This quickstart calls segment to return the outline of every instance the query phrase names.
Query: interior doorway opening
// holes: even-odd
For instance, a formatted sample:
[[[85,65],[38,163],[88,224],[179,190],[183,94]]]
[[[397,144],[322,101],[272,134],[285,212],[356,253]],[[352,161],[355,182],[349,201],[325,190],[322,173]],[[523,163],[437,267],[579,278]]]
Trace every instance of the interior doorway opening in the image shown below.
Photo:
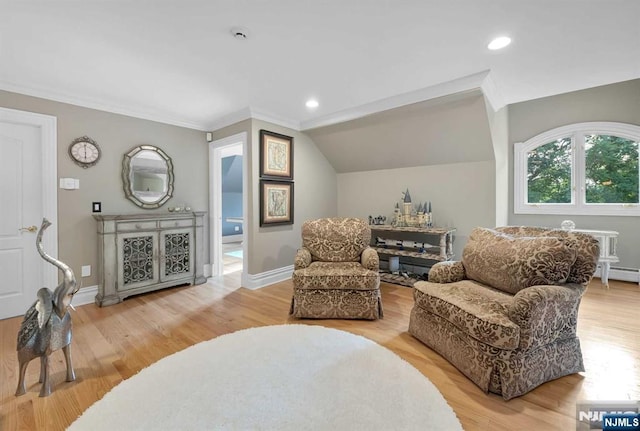
[[[246,132],[216,141],[210,143],[210,159],[211,163],[210,176],[211,186],[210,215],[212,276],[220,276],[240,272],[242,284],[246,278],[247,258],[246,223],[247,193],[246,164]]]

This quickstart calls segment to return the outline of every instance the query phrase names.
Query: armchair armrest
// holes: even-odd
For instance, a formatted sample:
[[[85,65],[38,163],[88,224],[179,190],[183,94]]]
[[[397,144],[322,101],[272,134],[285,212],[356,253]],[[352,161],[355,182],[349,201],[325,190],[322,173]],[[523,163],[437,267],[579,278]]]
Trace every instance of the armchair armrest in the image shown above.
[[[312,257],[310,252],[306,247],[302,247],[297,250],[294,261],[294,269],[300,269],[308,267],[312,261]]]
[[[375,271],[379,271],[379,257],[377,251],[370,247],[366,247],[363,251],[361,255],[361,264],[367,269]]]
[[[587,287],[579,284],[569,283],[562,285],[543,285],[526,288],[520,291],[514,296],[513,301],[508,308],[509,318],[520,327],[520,349],[530,349],[545,345],[555,340],[575,336],[576,332],[578,310],[582,296]]]
[[[451,283],[464,280],[466,276],[464,267],[461,261],[446,261],[444,262],[439,262],[432,266],[428,275],[428,281],[435,283]]]

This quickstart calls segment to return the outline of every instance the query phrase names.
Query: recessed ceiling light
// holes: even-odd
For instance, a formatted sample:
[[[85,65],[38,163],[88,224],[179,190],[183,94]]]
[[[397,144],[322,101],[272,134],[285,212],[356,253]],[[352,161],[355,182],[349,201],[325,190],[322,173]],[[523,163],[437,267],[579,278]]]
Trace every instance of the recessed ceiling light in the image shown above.
[[[503,36],[502,37],[498,37],[492,40],[488,45],[488,49],[492,50],[496,50],[501,49],[507,46],[511,43],[511,39],[509,37]]]
[[[307,108],[313,109],[318,107],[319,106],[319,102],[317,100],[313,99],[309,99],[305,104]]]

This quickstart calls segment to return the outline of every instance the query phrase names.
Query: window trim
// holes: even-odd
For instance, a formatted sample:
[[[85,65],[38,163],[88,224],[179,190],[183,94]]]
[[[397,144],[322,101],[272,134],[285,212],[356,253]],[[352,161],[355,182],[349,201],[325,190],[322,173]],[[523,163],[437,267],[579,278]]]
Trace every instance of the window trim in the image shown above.
[[[514,214],[596,215],[627,216],[640,216],[640,204],[622,204],[618,203],[606,204],[588,204],[584,203],[585,195],[585,178],[584,136],[588,134],[601,134],[612,135],[640,142],[640,126],[625,123],[611,122],[585,122],[563,126],[547,131],[535,136],[524,142],[514,143]],[[572,189],[572,204],[531,204],[527,202],[528,195],[527,180],[527,153],[540,146],[561,138],[571,138],[572,153],[571,157],[572,169],[571,179]]]

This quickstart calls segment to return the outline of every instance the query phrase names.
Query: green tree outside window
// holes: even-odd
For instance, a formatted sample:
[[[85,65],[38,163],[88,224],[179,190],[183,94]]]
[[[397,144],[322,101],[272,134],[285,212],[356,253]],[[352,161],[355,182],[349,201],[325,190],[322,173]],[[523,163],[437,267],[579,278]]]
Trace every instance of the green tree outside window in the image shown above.
[[[527,159],[528,169],[527,173],[528,187],[528,203],[571,203],[571,170],[572,166],[571,159],[572,150],[571,145],[571,138],[566,137],[544,144],[527,153]]]
[[[586,203],[590,204],[597,203],[639,203],[639,165],[638,142],[620,137],[609,135],[585,135],[585,169],[586,191]]]

